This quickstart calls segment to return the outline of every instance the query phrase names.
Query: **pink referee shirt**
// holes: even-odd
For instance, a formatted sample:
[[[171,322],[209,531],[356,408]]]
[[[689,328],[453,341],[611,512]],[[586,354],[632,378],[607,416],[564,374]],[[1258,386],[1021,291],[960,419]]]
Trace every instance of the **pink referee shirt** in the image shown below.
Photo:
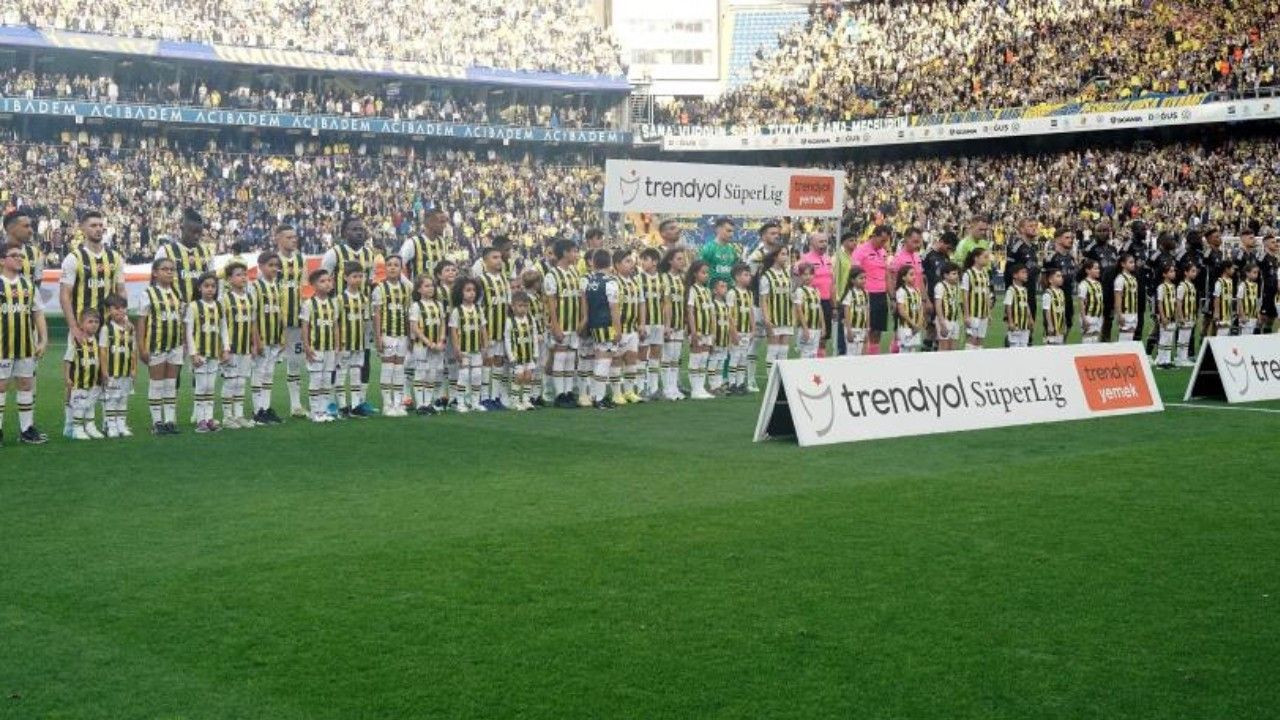
[[[902,267],[909,265],[915,268],[915,283],[916,289],[922,293],[922,298],[924,295],[924,279],[922,267],[922,260],[918,254],[909,251],[904,248],[898,251],[889,262],[888,270],[890,275],[895,278],[898,270]]]
[[[870,241],[866,241],[855,249],[851,258],[851,265],[863,268],[866,278],[865,291],[869,293],[886,293],[887,262],[888,258],[887,253],[883,248],[878,248]]]
[[[834,277],[832,265],[830,257],[823,253],[809,251],[800,257],[800,262],[809,264],[814,270],[813,285],[823,300],[831,300],[831,296]]]

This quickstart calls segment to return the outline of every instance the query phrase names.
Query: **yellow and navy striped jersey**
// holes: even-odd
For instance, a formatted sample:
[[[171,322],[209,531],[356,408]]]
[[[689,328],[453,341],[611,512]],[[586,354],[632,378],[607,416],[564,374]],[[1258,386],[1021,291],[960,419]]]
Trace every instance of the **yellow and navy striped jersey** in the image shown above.
[[[794,307],[791,289],[792,284],[790,275],[784,270],[772,267],[761,276],[760,301],[771,324],[776,327],[788,327],[794,325]]]
[[[304,301],[300,314],[300,321],[307,325],[310,348],[313,352],[324,352],[335,351],[338,346],[338,338],[337,334],[339,313],[337,299],[331,296],[325,297],[312,296]]]
[[[280,253],[281,270],[277,278],[280,294],[279,302],[280,312],[286,327],[299,327],[299,313],[302,302],[302,288],[306,266],[304,256],[299,252],[295,252],[292,256],[288,257]]]
[[[207,302],[203,300],[195,300],[189,304],[188,317],[189,328],[193,345],[191,353],[209,358],[219,358],[224,348],[223,333],[225,326],[225,319],[222,307],[218,302]]]
[[[796,289],[794,294],[799,313],[798,320],[799,327],[812,330],[821,330],[824,325],[820,294],[817,289],[812,286],[801,286]]]
[[[857,329],[867,327],[869,318],[869,297],[865,290],[856,287],[848,289],[841,301],[849,318],[850,327]]]
[[[527,314],[523,316],[511,316],[508,320],[506,331],[506,343],[508,356],[514,365],[523,365],[536,362],[535,350],[537,329],[534,320]]]
[[[445,337],[444,330],[445,313],[444,306],[437,300],[422,299],[414,302],[410,309],[410,316],[412,321],[417,323],[422,335],[431,343],[442,343]],[[414,341],[417,346],[421,344],[414,335]]]
[[[1050,306],[1044,313],[1045,333],[1049,336],[1060,336],[1066,333],[1066,317],[1065,292],[1060,288],[1050,288],[1044,292]]]
[[[640,320],[641,302],[642,292],[638,280],[634,277],[618,276],[619,288],[619,305],[621,332],[625,334],[637,332]]]
[[[964,302],[963,293],[958,283],[953,284],[945,281],[939,284],[943,287],[940,307],[938,311],[941,318],[947,322],[958,323],[963,320],[964,312]]]
[[[198,289],[196,285],[200,276],[212,269],[213,254],[211,249],[200,243],[190,248],[178,242],[171,242],[163,246],[166,256],[174,262],[176,271],[175,286],[179,296],[186,303],[198,298]]]
[[[446,258],[447,248],[444,238],[432,238],[424,236],[417,236],[413,238],[414,254],[408,269],[414,278],[419,277],[424,274],[430,275],[437,264]]]
[[[731,310],[726,299],[713,299],[714,313],[714,324],[713,343],[715,347],[727,347],[730,343],[732,327]]]
[[[642,292],[649,324],[660,325],[664,322],[662,312],[664,306],[669,299],[665,293],[663,276],[657,273],[649,273],[641,272],[636,276]]]
[[[680,316],[684,315],[683,305],[685,301],[685,280],[679,274],[668,272],[663,277],[663,283],[669,301],[672,307],[672,325],[677,328],[684,325],[684,321]]]
[[[1232,319],[1235,297],[1235,285],[1233,279],[1226,277],[1220,277],[1215,286],[1215,294],[1219,300],[1218,309],[1220,313],[1219,320],[1226,321]]]
[[[75,342],[68,346],[64,359],[69,365],[68,370],[73,389],[88,390],[98,386],[100,382],[100,348],[96,337],[90,337],[83,341]]]
[[[485,321],[482,312],[477,306],[464,304],[452,310],[449,326],[451,330],[456,330],[458,334],[457,347],[459,352],[472,354],[482,352],[483,346],[483,334]]]
[[[246,355],[252,353],[252,331],[257,319],[252,298],[247,293],[241,292],[229,291],[222,294],[220,301],[223,307],[231,353],[237,355]]]
[[[123,378],[132,376],[135,368],[135,351],[134,330],[132,326],[127,324],[121,326],[107,319],[100,331],[99,344],[107,359],[105,367],[109,378]]]
[[[24,277],[38,290],[43,281],[42,272],[44,258],[40,249],[33,244],[28,243],[23,245],[21,249],[23,253],[22,267],[20,273]]]
[[[987,318],[991,311],[990,278],[987,269],[974,266],[967,270],[964,275],[966,296],[967,313],[969,317],[980,318]]]
[[[1126,272],[1122,272],[1116,277],[1121,285],[1118,309],[1121,314],[1136,314],[1138,305],[1138,283],[1136,277]]]
[[[738,333],[753,333],[755,325],[754,314],[754,297],[750,288],[738,287],[730,291],[733,296],[731,304],[732,324]]]
[[[923,305],[919,291],[912,285],[907,285],[899,289],[902,293],[902,298],[898,301],[906,306],[906,322],[913,326],[921,326],[923,322]],[[899,322],[904,322],[901,318],[901,312],[900,310],[894,314],[899,317]],[[1022,293],[1025,300],[1025,288]]]
[[[265,346],[272,347],[279,346],[283,343],[284,333],[284,323],[282,301],[284,293],[278,280],[273,282],[259,277],[250,287],[253,297],[257,329],[261,343]]]
[[[72,286],[72,306],[77,318],[87,309],[96,309],[102,311],[106,296],[115,291],[115,279],[121,274],[123,267],[122,257],[112,249],[104,249],[100,255],[91,254],[87,247],[82,246],[76,251],[77,263],[77,273]]]
[[[1250,320],[1257,319],[1259,314],[1259,300],[1260,296],[1259,285],[1256,281],[1246,280],[1241,282],[1238,298],[1238,312],[1241,318],[1245,320]]]
[[[485,311],[488,330],[494,337],[501,338],[509,311],[511,291],[509,282],[502,272],[496,273],[485,272],[478,277],[482,292],[481,301]]]
[[[37,302],[35,287],[25,276],[18,275],[11,281],[6,278],[0,278],[0,288],[3,292],[0,302],[0,359],[10,360],[31,358],[34,354],[34,314],[40,311]]]
[[[365,332],[366,322],[369,318],[368,302],[363,294],[344,291],[337,296],[341,345],[344,351],[362,351],[365,347],[366,337]]]
[[[1198,310],[1198,303],[1197,290],[1194,283],[1190,280],[1183,280],[1179,286],[1179,294],[1182,295],[1179,309],[1180,319],[1184,321],[1191,321],[1196,317]]]
[[[525,292],[530,296],[529,314],[533,320],[536,328],[539,333],[545,333],[548,328],[545,317],[545,310],[542,294],[536,291],[526,290]]]
[[[1081,295],[1082,303],[1082,312],[1086,317],[1099,318],[1103,315],[1105,304],[1103,285],[1097,280],[1088,277],[1080,283],[1083,290]]]
[[[1157,295],[1156,312],[1157,319],[1167,323],[1176,320],[1177,312],[1177,287],[1173,282],[1165,281],[1159,287]]]
[[[336,258],[336,264],[332,273],[334,281],[334,295],[340,298],[345,294],[346,284],[346,275],[343,269],[348,262],[355,262],[359,264],[365,276],[365,281],[359,293],[367,302],[370,298],[377,257],[375,250],[370,244],[366,244],[357,250],[344,243],[334,244],[333,250]]]
[[[686,329],[699,335],[710,335],[714,332],[715,314],[714,302],[710,290],[702,285],[695,284],[689,287],[689,298],[688,303],[689,313],[685,316],[688,323],[690,314],[692,325]]]
[[[1015,284],[1007,289],[1006,300],[1007,319],[1009,330],[1026,330],[1031,328],[1031,312],[1028,300],[1028,292],[1026,287]]]
[[[397,338],[407,337],[409,333],[408,312],[412,291],[410,283],[402,279],[398,281],[384,281],[378,284],[373,293],[374,312],[377,312],[382,335],[386,337]]]
[[[574,332],[582,320],[580,303],[583,296],[583,292],[581,278],[573,268],[561,268],[557,266],[551,269],[551,273],[558,297],[556,301],[557,317],[562,332]]]
[[[182,345],[182,301],[175,288],[150,285],[144,291],[147,303],[145,326],[147,335],[147,350],[151,353],[166,353]]]

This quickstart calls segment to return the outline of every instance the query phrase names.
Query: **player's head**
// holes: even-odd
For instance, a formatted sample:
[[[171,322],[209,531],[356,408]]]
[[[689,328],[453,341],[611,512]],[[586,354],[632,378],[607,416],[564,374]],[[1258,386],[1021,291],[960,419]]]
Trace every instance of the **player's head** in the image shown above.
[[[578,252],[576,244],[572,240],[564,239],[558,239],[554,245],[554,255],[557,261],[564,261],[567,259],[571,261],[575,260]]]
[[[639,264],[642,270],[646,272],[653,272],[657,267],[662,258],[661,253],[655,248],[650,247],[641,251],[639,255]]]
[[[1180,267],[1180,270],[1184,280],[1191,281],[1195,280],[1198,276],[1200,269],[1196,263],[1189,260],[1184,260]]]
[[[353,261],[346,261],[342,267],[342,273],[346,287],[351,290],[357,290],[362,287],[365,279],[365,272],[364,268],[359,262]]]
[[[598,249],[592,253],[592,268],[598,271],[603,271],[609,269],[612,263],[612,258],[611,254],[608,250]]]
[[[126,297],[113,293],[106,296],[103,302],[109,316],[114,321],[120,323],[127,324],[127,314],[128,302]]]
[[[628,276],[634,271],[635,267],[634,255],[630,250],[620,249],[612,252],[612,264],[615,270],[619,275]]]
[[[247,268],[245,264],[238,261],[232,261],[227,264],[224,269],[225,276],[229,284],[233,287],[239,289],[243,287],[247,278]]]
[[[332,287],[332,275],[328,270],[321,268],[310,273],[308,277],[308,282],[316,292],[327,295]]]
[[[493,237],[491,243],[491,247],[498,250],[504,258],[510,254],[513,244],[511,238],[505,234],[498,234]]]
[[[1063,283],[1063,274],[1060,268],[1055,267],[1045,270],[1042,276],[1042,282],[1046,288],[1060,288]]]
[[[531,300],[529,295],[522,291],[516,291],[511,298],[511,305],[513,313],[518,317],[522,317],[528,313]]]
[[[520,277],[522,286],[529,292],[535,292],[541,287],[543,280],[543,274],[536,269],[531,268],[523,272]]]
[[[1118,265],[1123,271],[1132,272],[1136,265],[1135,257],[1130,253],[1121,253],[1118,260]]]
[[[940,272],[940,276],[945,280],[953,283],[958,281],[960,270],[959,266],[952,262],[948,261],[941,266]]]
[[[434,267],[433,273],[437,280],[437,284],[441,285],[445,288],[451,288],[457,276],[457,266],[453,261],[447,260],[443,260]]]
[[[795,268],[795,273],[798,279],[805,285],[811,284],[815,272],[814,268],[809,262],[800,262]]]
[[[847,252],[851,252],[858,246],[859,236],[857,233],[850,231],[846,231],[842,233],[840,240],[841,247]]]
[[[705,285],[709,276],[709,268],[706,262],[699,260],[695,260],[689,265],[685,279],[687,292],[694,284]]]
[[[853,266],[850,270],[846,289],[861,289],[865,286],[866,278],[865,271],[860,266]]]
[[[384,264],[385,278],[390,281],[397,281],[401,279],[403,268],[403,260],[399,255],[391,254],[386,257]]]
[[[196,283],[197,288],[201,298],[206,301],[211,301],[217,299],[219,284],[217,275],[211,272],[206,272],[199,276]]]
[[[759,228],[759,236],[762,243],[767,247],[772,247],[776,245],[781,232],[781,227],[776,221],[767,221]]]
[[[175,265],[173,260],[167,257],[160,257],[153,260],[150,275],[150,284],[168,287],[172,285],[175,275]]]
[[[895,276],[895,288],[904,288],[913,287],[915,270],[914,266],[907,264],[898,269]]]
[[[747,287],[751,281],[751,271],[749,265],[739,262],[734,264],[731,270],[731,275],[738,287]]]
[[[424,227],[426,231],[430,236],[435,237],[439,236],[448,225],[448,214],[443,210],[438,208],[427,211],[424,220]]]
[[[1010,276],[1014,280],[1021,283],[1025,283],[1028,276],[1028,270],[1025,265],[1018,263],[1011,263],[1009,267]]]
[[[180,224],[180,240],[183,245],[193,247],[201,241],[205,227],[204,220],[200,213],[193,208],[187,207],[182,212]]]
[[[354,248],[359,248],[363,246],[368,236],[367,230],[363,218],[357,215],[348,215],[342,221],[340,228],[340,233],[344,241],[350,246]]]
[[[584,239],[586,247],[591,250],[595,250],[603,247],[604,241],[604,232],[599,228],[590,228],[585,232]]]
[[[724,278],[716,278],[711,281],[711,289],[714,296],[718,298],[722,298],[727,294],[728,284]]]
[[[721,217],[716,219],[714,224],[715,236],[718,241],[726,241],[732,238],[735,228],[735,223],[731,218],[725,217]]]
[[[679,240],[681,232],[678,223],[672,219],[666,219],[661,222],[658,229],[661,239],[667,244],[673,244]]]
[[[1097,260],[1090,258],[1084,258],[1081,262],[1077,275],[1077,281],[1081,281],[1087,278],[1097,279],[1100,274],[1101,267]]]
[[[81,312],[79,318],[79,323],[81,330],[91,337],[96,336],[97,332],[101,325],[102,319],[101,315],[96,309],[88,308]]]
[[[81,215],[80,222],[80,229],[84,237],[85,241],[95,245],[100,243],[105,233],[105,218],[102,212],[95,210],[89,210]]]
[[[479,301],[481,294],[481,289],[479,284],[475,279],[469,278],[459,278],[455,283],[452,290],[452,298],[454,306],[465,304],[473,304]]]
[[[432,300],[436,299],[436,281],[431,275],[424,273],[416,278],[412,296],[415,302],[423,300]]]
[[[293,253],[297,248],[297,233],[293,226],[285,224],[280,224],[275,227],[273,233],[275,244],[278,251],[286,253]]]
[[[488,273],[496,273],[501,271],[503,263],[503,259],[502,252],[496,247],[491,246],[483,251],[482,257],[484,269]]]
[[[3,244],[3,250],[4,268],[11,273],[17,273],[21,272],[25,257],[22,244],[18,241],[11,238]]]
[[[30,212],[24,208],[18,208],[5,213],[3,217],[3,225],[5,234],[9,239],[24,243],[30,240],[33,229],[33,221]]]
[[[975,267],[985,267],[990,255],[989,251],[986,248],[978,247],[969,252],[964,261],[964,269],[969,269]]]

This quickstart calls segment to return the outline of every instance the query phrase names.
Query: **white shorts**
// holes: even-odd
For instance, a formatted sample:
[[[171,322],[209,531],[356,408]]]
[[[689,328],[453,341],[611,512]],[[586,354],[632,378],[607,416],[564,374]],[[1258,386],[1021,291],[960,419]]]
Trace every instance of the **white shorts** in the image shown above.
[[[34,376],[36,363],[34,358],[24,358],[20,359],[0,359],[0,381],[7,381],[11,379],[24,378],[30,378]]]
[[[1045,343],[1048,345],[1062,345],[1065,338],[1061,335],[1055,335],[1053,336],[1045,336]]]
[[[822,329],[801,328],[797,328],[797,342],[802,342],[806,344],[817,343],[821,341],[823,333]]]
[[[966,332],[969,337],[975,339],[984,339],[988,330],[989,318],[976,318],[972,317],[967,319],[966,324]]]
[[[795,328],[791,326],[775,326],[773,330],[773,336],[791,336],[795,334]]]
[[[134,382],[133,378],[125,377],[119,378],[108,378],[105,390],[105,397],[110,400],[116,400],[127,397],[132,394]]]
[[[551,332],[547,334],[548,347],[553,349],[558,348],[562,350],[578,350],[582,343],[582,339],[576,331],[574,332],[565,332],[562,341],[557,342]]]
[[[589,357],[594,355],[598,343],[590,335],[588,330],[588,335],[574,335],[578,337],[577,354],[580,357]],[[608,344],[616,346],[616,342]]]
[[[1119,332],[1131,332],[1135,330],[1137,326],[1137,322],[1138,318],[1137,314],[1120,314]]]
[[[920,346],[922,338],[921,333],[908,326],[903,326],[896,329],[896,337],[900,348],[914,349]]]
[[[1249,320],[1240,325],[1240,335],[1253,335],[1257,327],[1257,320]]]
[[[148,367],[154,367],[162,365],[171,365],[180,366],[184,363],[185,355],[184,348],[180,345],[166,352],[154,352],[149,355]]]
[[[1082,331],[1082,335],[1096,335],[1100,334],[1103,323],[1103,319],[1100,317],[1085,316]]]
[[[225,379],[247,378],[250,377],[252,366],[252,356],[245,354],[233,354],[227,362],[222,364],[222,374]]]
[[[339,368],[349,369],[352,368],[362,368],[364,364],[363,350],[351,350],[347,351],[341,351],[337,353],[337,364]]]
[[[283,349],[281,346],[268,345],[263,347],[261,355],[254,356],[252,363],[254,372],[260,375],[265,374],[269,376],[273,374],[275,366],[281,356]]]
[[[465,353],[461,353],[461,358],[459,361],[459,366],[463,368],[480,368],[483,364],[483,353]]]
[[[221,363],[217,358],[205,358],[204,364],[198,367],[192,364],[193,373],[199,375],[206,375],[217,374],[221,368]]]
[[[690,346],[697,345],[707,347],[714,345],[714,336],[710,334],[691,333],[689,339]]]
[[[408,356],[409,342],[407,337],[384,337],[381,346],[381,357],[396,357],[403,358]]]
[[[490,341],[487,345],[482,354],[487,358],[503,358],[507,357],[505,342],[501,341]]]
[[[618,344],[619,351],[626,353],[634,353],[639,351],[640,343],[638,333],[633,332],[623,334]]]
[[[944,320],[939,323],[941,327],[937,334],[937,339],[942,340],[954,340],[959,338],[959,323],[955,321],[950,321]]]
[[[418,346],[413,349],[412,360],[416,370],[424,371],[433,370],[441,370],[444,366],[444,352],[430,349],[424,346]]]
[[[767,333],[763,318],[763,312],[760,307],[756,306],[752,308],[752,314],[754,325],[754,331],[755,337],[762,339],[767,337]]]
[[[512,366],[512,371],[514,376],[518,376],[526,374],[533,375],[535,371],[535,363],[523,363]]]
[[[75,412],[81,415],[90,414],[94,412],[94,404],[100,396],[101,389],[96,387],[91,389],[72,389],[69,398],[70,404]]]
[[[334,351],[318,351],[314,353],[315,361],[308,360],[306,363],[307,370],[312,373],[325,373],[334,371],[337,366],[337,353]]]
[[[846,333],[846,355],[861,355],[865,348],[867,332],[865,329],[859,328],[850,331]]]
[[[1031,330],[1010,330],[1007,334],[1008,343],[1010,347],[1028,347],[1030,343]]]
[[[658,324],[650,324],[645,326],[645,337],[641,345],[647,347],[660,347],[664,341],[665,326]]]
[[[619,347],[618,341],[596,341],[593,339],[584,339],[583,347],[579,350],[579,357],[594,357],[600,355],[612,355],[617,354]]]
[[[287,361],[299,364],[305,361],[305,356],[302,344],[301,327],[286,327],[284,331],[283,354]]]

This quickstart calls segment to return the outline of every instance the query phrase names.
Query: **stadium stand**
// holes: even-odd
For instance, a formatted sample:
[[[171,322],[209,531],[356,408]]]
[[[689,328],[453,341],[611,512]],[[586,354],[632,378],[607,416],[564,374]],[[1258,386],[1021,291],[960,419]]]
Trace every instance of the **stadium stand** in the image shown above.
[[[738,87],[751,80],[753,63],[760,62],[769,57],[778,49],[780,35],[786,30],[806,19],[807,12],[793,10],[768,10],[764,11],[744,11],[736,14],[732,33],[728,72],[728,87]]]
[[[384,3],[376,7],[354,0],[287,0],[279,3],[254,0],[132,0],[17,0],[6,4],[0,19],[6,25],[168,41],[179,41],[411,61],[456,67],[480,67],[618,77],[625,74],[616,42],[592,16],[589,0],[456,0],[434,3]]]
[[[1280,48],[1272,31],[1280,6],[1266,0],[1164,2],[1160,0],[1013,0],[995,3],[975,1],[824,3],[815,6],[809,18],[782,37],[779,51],[755,62],[752,81],[713,103],[683,103],[666,119],[687,124],[796,123],[1027,106],[1076,100],[1133,98],[1145,95],[1202,92],[1244,94],[1275,84]]]

